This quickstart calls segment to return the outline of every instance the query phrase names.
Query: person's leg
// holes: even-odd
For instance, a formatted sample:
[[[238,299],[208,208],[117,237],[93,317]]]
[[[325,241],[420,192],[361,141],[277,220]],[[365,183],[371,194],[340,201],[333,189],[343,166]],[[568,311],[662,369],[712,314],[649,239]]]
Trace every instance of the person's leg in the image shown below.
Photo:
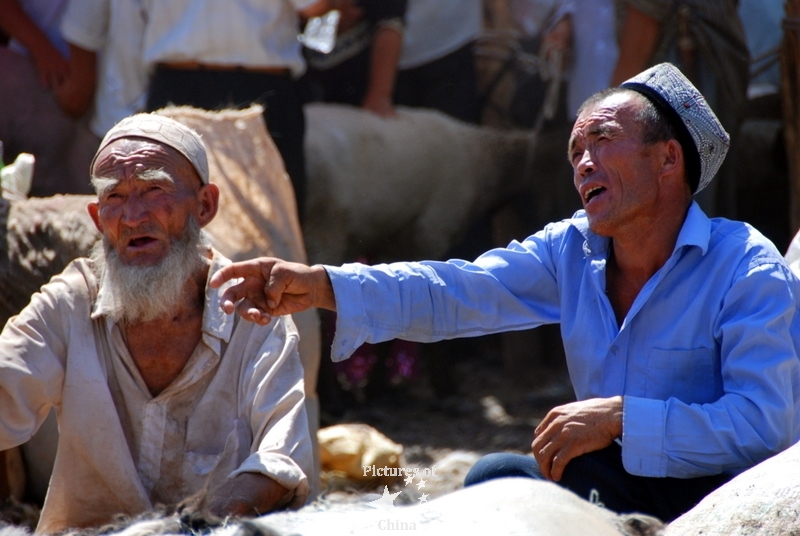
[[[494,453],[481,457],[470,470],[466,476],[464,482],[465,487],[481,483],[490,480],[507,477],[523,477],[544,480],[534,457],[508,453]]]
[[[558,484],[585,499],[619,513],[644,513],[668,522],[683,514],[694,506],[705,496],[728,480],[727,476],[719,475],[687,479],[642,477],[629,474],[622,465],[621,447],[614,442],[609,448],[579,456],[569,462]],[[474,465],[465,478],[464,487],[498,478],[511,477],[523,477],[544,479],[534,458],[516,454],[498,453],[485,456]]]
[[[399,71],[396,85],[395,100],[397,104],[437,109],[447,114],[467,122],[477,123],[479,118],[479,100],[472,44],[471,43],[447,55],[417,68]]]
[[[299,93],[294,81],[287,77],[268,77],[272,80],[263,80],[266,90],[255,100],[264,106],[264,115],[267,128],[284,162],[284,165],[293,185],[299,218],[302,224],[305,204],[306,180],[304,149],[305,118]]]
[[[227,100],[224,86],[220,84],[218,78],[219,72],[201,69],[194,70],[170,68],[158,65],[151,76],[146,107],[147,111],[153,111],[171,105],[184,105],[211,110],[216,110]]]
[[[288,75],[272,74],[247,71],[222,72],[219,84],[223,88],[226,100],[222,104],[236,108],[242,108],[257,102],[264,107],[264,116],[267,129],[279,152],[294,189],[299,219],[302,223],[306,183],[304,150],[305,119],[298,84]]]
[[[423,106],[421,97],[422,91],[420,87],[419,74],[419,68],[412,68],[410,69],[402,69],[397,71],[393,98],[395,105],[411,107],[419,107]]]
[[[569,462],[558,484],[574,492],[583,498],[602,505],[611,510],[620,513],[629,513],[638,512],[654,516],[666,522],[673,520],[690,509],[709,493],[727,481],[728,477],[722,475],[685,479],[644,477],[632,475],[625,470],[622,463],[621,448],[617,443],[613,443],[608,448],[577,457]]]

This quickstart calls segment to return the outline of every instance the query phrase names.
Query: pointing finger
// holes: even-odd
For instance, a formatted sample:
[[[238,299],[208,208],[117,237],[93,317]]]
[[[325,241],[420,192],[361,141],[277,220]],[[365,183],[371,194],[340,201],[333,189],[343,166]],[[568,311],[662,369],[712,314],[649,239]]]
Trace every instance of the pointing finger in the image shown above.
[[[263,293],[263,287],[259,285],[254,285],[251,280],[243,280],[225,289],[220,298],[220,304],[222,308],[226,313],[231,314],[234,309],[234,305],[242,300],[245,300],[254,307],[266,310],[267,306]]]
[[[209,282],[211,288],[218,288],[226,282],[232,279],[243,278],[247,280],[252,279],[259,279],[263,282],[266,278],[264,275],[269,273],[276,260],[269,258],[259,258],[251,260],[233,263],[222,268],[213,275]]]

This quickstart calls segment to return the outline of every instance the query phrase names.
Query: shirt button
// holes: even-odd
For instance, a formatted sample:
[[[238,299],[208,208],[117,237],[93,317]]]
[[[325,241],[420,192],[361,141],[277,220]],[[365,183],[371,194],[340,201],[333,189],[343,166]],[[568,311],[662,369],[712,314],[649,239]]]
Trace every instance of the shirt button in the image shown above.
[[[615,345],[611,347],[611,349],[612,353],[617,354],[619,350],[619,347]]]

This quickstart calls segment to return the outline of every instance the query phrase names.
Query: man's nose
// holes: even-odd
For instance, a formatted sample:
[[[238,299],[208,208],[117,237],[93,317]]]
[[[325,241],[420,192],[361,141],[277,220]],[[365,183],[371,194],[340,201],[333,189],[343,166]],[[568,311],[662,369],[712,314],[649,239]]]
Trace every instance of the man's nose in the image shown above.
[[[139,224],[145,221],[148,216],[148,209],[146,204],[142,198],[138,194],[133,194],[128,196],[122,208],[122,219],[124,224],[131,226]]]
[[[591,155],[590,151],[586,148],[581,156],[576,167],[576,171],[578,176],[583,177],[591,173],[594,169],[594,164]]]

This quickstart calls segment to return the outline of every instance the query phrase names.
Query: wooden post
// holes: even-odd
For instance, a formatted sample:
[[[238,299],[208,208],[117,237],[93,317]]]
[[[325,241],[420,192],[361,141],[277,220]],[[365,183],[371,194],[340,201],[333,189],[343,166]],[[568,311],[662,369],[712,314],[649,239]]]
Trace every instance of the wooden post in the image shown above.
[[[786,0],[785,4],[784,35],[781,50],[781,94],[783,109],[784,132],[787,154],[790,188],[790,221],[793,231],[800,228],[800,49],[800,0]]]

